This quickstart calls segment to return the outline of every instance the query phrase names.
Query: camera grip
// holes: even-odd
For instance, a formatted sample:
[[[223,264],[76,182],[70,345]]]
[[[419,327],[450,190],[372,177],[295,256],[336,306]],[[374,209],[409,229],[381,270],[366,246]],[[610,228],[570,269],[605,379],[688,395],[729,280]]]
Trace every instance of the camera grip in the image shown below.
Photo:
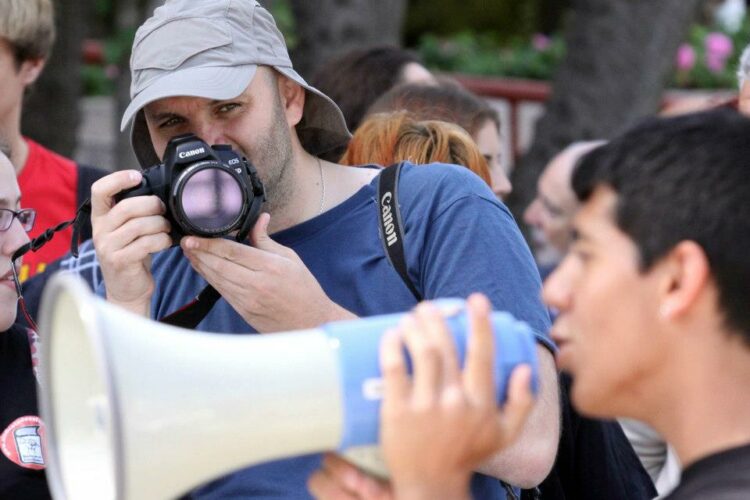
[[[152,189],[148,182],[146,177],[144,176],[141,180],[140,184],[137,186],[123,190],[113,196],[116,203],[118,203],[124,199],[129,198],[140,196],[146,196],[154,194]]]

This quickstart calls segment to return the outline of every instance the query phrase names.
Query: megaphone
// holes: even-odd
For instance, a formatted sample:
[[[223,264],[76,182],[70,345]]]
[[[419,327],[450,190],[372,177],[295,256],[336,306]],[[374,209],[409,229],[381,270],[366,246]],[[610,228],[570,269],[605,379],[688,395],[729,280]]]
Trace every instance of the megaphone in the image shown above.
[[[262,335],[200,333],[162,324],[134,315],[91,294],[85,284],[71,275],[60,275],[51,280],[44,295],[40,325],[42,344],[40,406],[48,437],[47,477],[55,499],[138,500],[174,498],[208,481],[244,467],[272,460],[323,451],[356,449],[377,444],[381,382],[377,352],[382,332],[399,322],[400,314],[327,324],[317,329]],[[504,313],[493,313],[497,362],[498,400],[504,400],[509,372],[520,363],[530,364],[535,385],[537,369],[535,342],[530,328]],[[459,302],[443,303],[460,358],[464,357],[467,320]]]

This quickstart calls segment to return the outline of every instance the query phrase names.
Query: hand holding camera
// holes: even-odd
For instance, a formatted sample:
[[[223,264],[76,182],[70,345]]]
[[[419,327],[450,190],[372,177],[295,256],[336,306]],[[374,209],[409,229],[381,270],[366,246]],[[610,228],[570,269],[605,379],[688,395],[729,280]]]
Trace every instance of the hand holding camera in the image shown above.
[[[161,163],[138,172],[132,171],[117,172],[100,180],[92,189],[92,225],[94,229],[94,241],[107,289],[107,299],[139,314],[148,315],[154,284],[150,269],[149,255],[180,243],[193,268],[255,329],[262,332],[307,328],[338,319],[350,319],[354,316],[330,300],[310,271],[294,251],[273,241],[267,233],[268,217],[258,219],[265,198],[264,189],[252,165],[227,146],[210,146],[190,134],[170,139]],[[220,237],[237,232],[234,242]],[[237,242],[249,236],[251,245]]]
[[[205,237],[221,237],[236,231],[244,238],[257,219],[265,196],[264,188],[253,165],[227,145],[210,146],[192,134],[186,134],[171,139],[166,148],[163,162],[144,169],[142,181],[138,186],[124,190],[114,197],[117,202],[138,196],[155,195],[163,202],[166,208],[165,217],[170,221],[173,244],[177,245],[183,236],[190,235]]]
[[[253,167],[243,158],[226,146],[211,147],[193,135],[173,137],[165,150],[164,162],[140,171],[120,171],[105,177],[92,186],[92,222],[94,243],[107,288],[107,299],[139,314],[148,315],[154,284],[150,269],[150,254],[166,249],[179,243],[183,235],[218,237],[237,231],[239,237],[248,232],[256,221],[265,197],[262,185]]]

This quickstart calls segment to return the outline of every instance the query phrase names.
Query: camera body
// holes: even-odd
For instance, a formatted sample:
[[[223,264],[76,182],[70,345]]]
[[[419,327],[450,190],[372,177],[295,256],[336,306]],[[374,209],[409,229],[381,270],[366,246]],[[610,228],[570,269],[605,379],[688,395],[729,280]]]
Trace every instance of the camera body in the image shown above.
[[[264,188],[253,165],[227,145],[209,145],[193,134],[185,134],[171,139],[166,147],[162,163],[142,169],[143,177],[139,186],[122,191],[115,196],[116,201],[139,196],[154,195],[161,199],[167,208],[165,216],[171,224],[171,236],[175,245],[186,235],[195,235],[203,237],[221,237],[236,231],[244,236],[252,228],[260,213],[261,204],[266,200]]]

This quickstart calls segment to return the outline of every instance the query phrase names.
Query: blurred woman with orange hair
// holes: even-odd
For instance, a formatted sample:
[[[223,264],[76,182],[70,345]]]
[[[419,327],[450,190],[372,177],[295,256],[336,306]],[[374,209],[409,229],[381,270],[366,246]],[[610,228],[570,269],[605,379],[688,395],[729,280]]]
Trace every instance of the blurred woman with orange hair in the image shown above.
[[[379,113],[371,115],[363,122],[354,134],[344,155],[340,162],[346,165],[378,164],[388,166],[403,161],[408,161],[416,164],[447,163],[465,166],[476,174],[491,187],[491,179],[488,165],[471,136],[460,126],[447,122],[435,120],[417,121],[406,111],[389,113]]]

